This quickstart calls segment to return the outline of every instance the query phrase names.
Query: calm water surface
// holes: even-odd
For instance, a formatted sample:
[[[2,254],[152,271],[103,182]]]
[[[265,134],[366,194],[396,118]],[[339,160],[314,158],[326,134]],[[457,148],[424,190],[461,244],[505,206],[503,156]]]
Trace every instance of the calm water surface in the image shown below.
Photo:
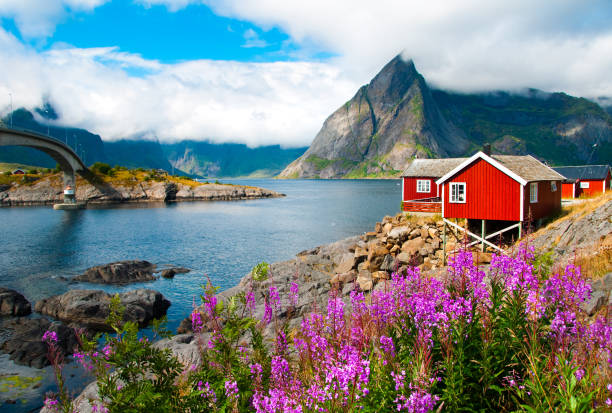
[[[222,180],[227,182],[259,186],[287,194],[285,198],[223,202],[193,202],[92,209],[77,211],[55,211],[49,207],[0,208],[1,237],[0,260],[0,285],[21,291],[31,302],[72,289],[90,288],[120,291],[146,287],[161,291],[172,303],[168,313],[169,327],[174,329],[191,311],[194,297],[198,297],[206,273],[213,283],[223,289],[233,286],[257,263],[263,261],[272,262],[289,259],[302,250],[368,231],[385,215],[393,215],[399,211],[401,186],[398,180],[321,181],[295,180]],[[178,275],[172,280],[161,279],[157,281],[120,287],[114,287],[86,284],[68,284],[59,277],[72,277],[95,265],[130,259],[145,259],[160,266],[173,265],[190,268],[193,272]]]

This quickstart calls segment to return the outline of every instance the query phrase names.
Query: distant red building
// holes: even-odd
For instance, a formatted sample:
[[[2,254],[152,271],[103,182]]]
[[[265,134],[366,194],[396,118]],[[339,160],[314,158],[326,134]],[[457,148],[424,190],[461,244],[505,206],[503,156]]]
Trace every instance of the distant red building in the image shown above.
[[[551,215],[561,208],[561,182],[564,177],[531,156],[487,155],[481,151],[461,163],[436,181],[440,188],[442,203],[442,217],[447,218],[464,218],[474,220],[520,221],[537,220]]]
[[[13,175],[24,175],[25,173],[25,171],[21,169],[17,169],[12,172]]]
[[[612,173],[609,165],[585,165],[581,166],[575,166],[555,167],[554,170],[562,175],[566,178],[562,184],[562,197],[565,199],[572,199],[580,197],[581,195],[592,196],[612,190]]]

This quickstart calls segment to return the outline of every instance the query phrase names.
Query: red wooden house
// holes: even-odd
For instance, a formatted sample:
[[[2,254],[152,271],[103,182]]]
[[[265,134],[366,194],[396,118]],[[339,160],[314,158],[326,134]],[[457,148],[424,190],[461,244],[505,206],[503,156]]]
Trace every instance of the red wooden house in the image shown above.
[[[437,178],[438,179],[467,159],[468,158],[448,158],[444,159],[414,159],[410,165],[402,175],[402,210],[410,212],[441,212],[441,203],[439,187],[436,183]]]
[[[555,167],[554,170],[562,175],[566,178],[562,184],[562,198],[567,199],[572,199],[580,197],[581,195],[592,196],[612,190],[612,173],[609,165],[585,165],[581,166],[575,166]]]
[[[482,152],[478,152],[458,165],[436,181],[440,188],[442,212],[444,222],[463,230],[447,219],[452,218],[460,218],[482,221],[482,237],[469,233],[473,237],[479,240],[473,243],[481,242],[497,249],[499,248],[486,240],[502,232],[518,227],[520,236],[521,223],[529,220],[534,221],[551,215],[561,208],[561,182],[564,177],[531,156],[488,155]],[[488,236],[485,236],[486,221],[510,221],[514,224]]]

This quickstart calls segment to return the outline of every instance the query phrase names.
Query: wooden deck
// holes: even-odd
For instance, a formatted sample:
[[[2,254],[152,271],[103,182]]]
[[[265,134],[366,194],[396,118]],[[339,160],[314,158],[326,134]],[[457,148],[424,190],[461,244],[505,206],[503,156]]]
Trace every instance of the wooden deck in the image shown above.
[[[403,201],[402,206],[402,210],[408,212],[414,212],[437,213],[441,213],[441,197],[434,197],[432,198],[428,198],[416,200]]]

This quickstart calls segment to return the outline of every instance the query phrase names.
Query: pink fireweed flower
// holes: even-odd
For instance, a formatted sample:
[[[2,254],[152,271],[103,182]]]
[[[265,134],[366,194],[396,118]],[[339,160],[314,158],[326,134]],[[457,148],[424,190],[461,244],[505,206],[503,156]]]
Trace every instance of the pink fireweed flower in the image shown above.
[[[224,383],[226,397],[231,400],[237,399],[238,391],[237,383],[238,382],[229,380]]]
[[[388,356],[393,357],[395,356],[395,349],[392,338],[382,335],[379,340],[380,342],[380,347],[383,353]]]
[[[217,401],[216,395],[213,389],[211,389],[210,385],[208,382],[202,383],[204,382],[200,381],[197,384],[197,390],[202,393],[199,395],[203,398],[207,399],[214,403],[218,402]]]
[[[201,331],[203,327],[203,323],[200,312],[198,310],[194,310],[191,315],[192,325],[192,330],[197,333],[201,332]]]
[[[43,334],[42,339],[43,342],[47,342],[47,344],[56,344],[58,341],[58,337],[56,332],[54,331],[48,330]]]
[[[245,297],[246,307],[251,315],[254,311],[256,306],[255,294],[254,291],[251,289],[245,293]]]
[[[270,305],[275,313],[279,312],[281,308],[280,301],[280,297],[277,288],[273,285],[272,284],[269,288],[269,299]]]
[[[292,282],[290,286],[290,290],[289,294],[290,302],[293,307],[297,307],[298,303],[299,293],[299,287],[297,283],[296,282]]]
[[[207,294],[204,298],[204,302],[203,304],[208,314],[208,316],[212,319],[216,319],[217,297],[211,294]]]

